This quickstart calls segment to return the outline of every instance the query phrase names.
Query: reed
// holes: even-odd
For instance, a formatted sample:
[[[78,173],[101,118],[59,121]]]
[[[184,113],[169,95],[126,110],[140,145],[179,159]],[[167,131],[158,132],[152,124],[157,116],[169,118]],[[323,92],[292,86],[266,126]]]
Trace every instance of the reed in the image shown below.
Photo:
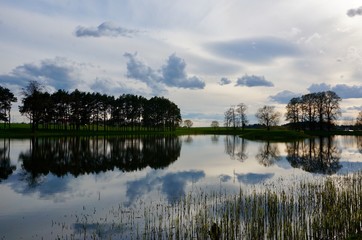
[[[160,201],[149,203],[142,201],[138,202],[136,207],[124,207],[120,205],[116,208],[112,208],[107,216],[99,219],[92,218],[91,214],[85,212],[77,215],[77,221],[80,226],[79,231],[68,235],[68,239],[208,239],[355,239],[362,233],[362,172],[340,176],[333,176],[325,178],[317,178],[312,181],[299,181],[277,185],[268,185],[263,188],[240,189],[238,194],[230,194],[222,190],[215,192],[194,191],[171,203]],[[68,228],[62,224],[63,229]]]

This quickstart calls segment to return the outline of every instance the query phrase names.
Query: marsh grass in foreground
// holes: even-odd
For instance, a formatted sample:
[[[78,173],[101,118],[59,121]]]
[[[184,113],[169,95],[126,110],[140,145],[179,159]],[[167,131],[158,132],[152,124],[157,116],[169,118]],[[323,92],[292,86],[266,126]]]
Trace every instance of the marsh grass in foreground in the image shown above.
[[[58,235],[59,239],[211,239],[360,239],[362,230],[362,172],[343,176],[329,177],[325,179],[319,178],[312,182],[297,181],[293,184],[285,183],[274,185],[267,185],[262,189],[240,190],[239,194],[229,194],[225,191],[207,193],[200,190],[190,193],[171,204],[160,201],[148,203],[140,200],[132,207],[119,206],[110,210],[107,216],[97,220],[90,217],[93,213],[82,213],[77,215],[76,224],[72,227],[78,230],[69,235],[65,233]]]

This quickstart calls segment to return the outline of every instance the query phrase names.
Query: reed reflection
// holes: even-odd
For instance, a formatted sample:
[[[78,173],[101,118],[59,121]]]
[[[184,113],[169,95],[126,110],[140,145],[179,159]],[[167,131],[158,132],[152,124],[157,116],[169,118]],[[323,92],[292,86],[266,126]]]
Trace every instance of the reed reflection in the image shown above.
[[[325,174],[333,174],[337,172],[342,166],[339,161],[341,157],[341,151],[337,148],[336,143],[333,139],[333,137],[324,138],[315,138],[291,143],[287,143],[287,159],[290,163],[292,167],[296,168],[300,168],[307,172]]]
[[[165,137],[147,136],[148,137],[129,138],[121,137],[109,138],[85,137],[63,138],[33,138],[29,150],[20,154],[19,159],[22,163],[23,168],[33,179],[51,173],[59,177],[69,174],[76,176],[91,173],[98,173],[103,172],[117,168],[122,171],[127,172],[140,170],[149,167],[156,169],[167,167],[171,163],[177,160],[180,154],[182,143],[178,137],[173,137],[169,136]]]

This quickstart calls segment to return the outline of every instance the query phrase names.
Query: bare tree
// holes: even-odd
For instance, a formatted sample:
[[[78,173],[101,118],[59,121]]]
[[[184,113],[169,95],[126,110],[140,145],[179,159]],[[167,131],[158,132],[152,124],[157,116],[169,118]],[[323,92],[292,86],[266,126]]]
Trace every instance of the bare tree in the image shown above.
[[[357,116],[355,125],[359,130],[362,129],[362,112],[361,110],[358,114],[358,116]]]
[[[258,122],[262,125],[265,125],[267,128],[267,130],[270,130],[270,127],[273,126],[277,125],[279,122],[281,115],[279,112],[275,111],[275,107],[273,106],[264,106],[261,108],[259,108],[255,116],[260,121]]]
[[[219,126],[219,122],[217,121],[212,121],[211,126],[213,128],[218,128]]]
[[[225,117],[224,122],[225,127],[231,127],[235,128],[236,127],[235,114],[235,109],[232,107],[230,107],[224,114]]]
[[[190,120],[184,120],[184,126],[188,128],[191,128],[193,126],[193,122]]]
[[[236,111],[238,114],[238,123],[239,123],[238,125],[242,127],[242,129],[243,131],[245,127],[248,122],[246,114],[247,106],[243,103],[239,103],[236,107]]]

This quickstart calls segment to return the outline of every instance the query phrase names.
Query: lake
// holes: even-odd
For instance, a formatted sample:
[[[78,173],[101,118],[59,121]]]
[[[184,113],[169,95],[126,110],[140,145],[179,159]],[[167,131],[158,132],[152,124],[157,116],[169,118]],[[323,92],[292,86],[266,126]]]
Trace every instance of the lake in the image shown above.
[[[11,139],[0,139],[0,239],[120,239],[137,238],[137,233],[148,222],[143,219],[146,214],[143,206],[152,205],[164,205],[171,206],[189,193],[198,194],[221,192],[227,194],[236,193],[241,189],[261,189],[267,186],[283,187],[279,184],[308,179],[317,179],[336,174],[344,174],[362,170],[362,137],[348,136],[340,136],[286,143],[277,143],[258,141],[250,141],[234,136],[197,135],[197,136],[166,137],[152,136],[127,138],[123,137],[102,138],[98,137]]]

